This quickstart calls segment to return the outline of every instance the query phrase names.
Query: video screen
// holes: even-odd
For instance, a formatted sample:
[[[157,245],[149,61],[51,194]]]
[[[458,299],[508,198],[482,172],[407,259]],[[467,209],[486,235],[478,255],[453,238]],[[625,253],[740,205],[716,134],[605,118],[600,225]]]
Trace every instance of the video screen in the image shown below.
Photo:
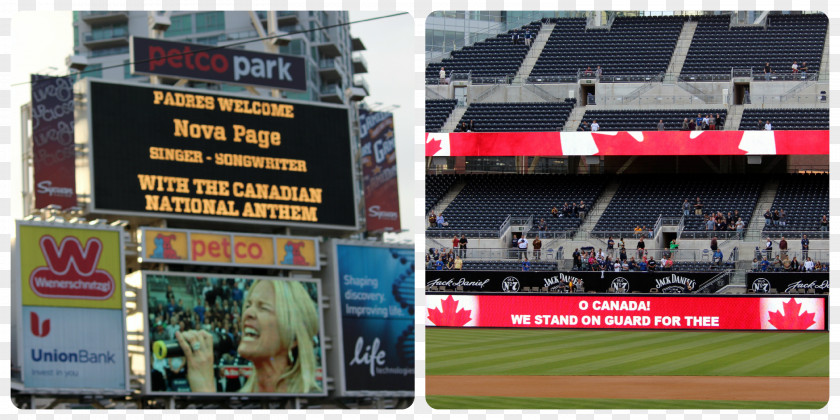
[[[326,395],[323,376],[322,324],[318,281],[176,273],[144,273],[148,323],[147,376],[147,390],[153,393],[246,393],[292,395]]]

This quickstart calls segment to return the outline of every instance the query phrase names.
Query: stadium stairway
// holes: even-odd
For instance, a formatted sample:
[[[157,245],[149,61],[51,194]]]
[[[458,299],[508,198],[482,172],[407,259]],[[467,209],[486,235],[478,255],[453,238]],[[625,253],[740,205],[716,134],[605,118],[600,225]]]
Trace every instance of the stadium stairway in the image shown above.
[[[445,194],[438,202],[432,210],[436,214],[441,214],[455,198],[461,191],[466,185],[467,181],[462,179],[455,182]]]
[[[730,105],[728,111],[726,120],[724,126],[724,130],[739,130],[745,106],[743,105]]]
[[[620,182],[616,179],[612,179],[605,187],[603,192],[593,205],[591,210],[586,215],[585,219],[573,238],[573,241],[590,241],[590,233],[619,188]]]
[[[457,106],[457,104],[455,108],[450,116],[441,128],[441,133],[450,133],[455,131],[456,126],[466,112],[468,107],[466,106]]]
[[[694,35],[697,25],[697,21],[689,21],[684,23],[683,27],[677,42],[674,53],[664,76],[663,83],[668,84],[673,84],[681,71],[687,55],[688,50]]]
[[[827,31],[825,39],[824,48],[821,61],[820,68],[821,69],[818,80],[821,82],[828,82],[829,78],[829,51],[830,51],[829,47],[830,33],[832,31]]]
[[[515,77],[514,81],[523,81],[527,79],[531,72],[546,44],[556,24],[554,23],[547,24],[543,24],[530,50],[526,56]]]
[[[576,131],[579,126],[584,115],[586,111],[586,108],[582,106],[575,106],[572,110],[564,126],[563,131]]]
[[[753,214],[751,218],[751,222],[744,236],[744,246],[746,247],[750,244],[757,244],[762,240],[762,232],[764,225],[764,213],[767,209],[771,208],[778,189],[779,183],[778,179],[770,178],[765,184],[760,195]],[[751,261],[755,245],[748,249],[742,249],[741,254],[741,260],[747,259]]]

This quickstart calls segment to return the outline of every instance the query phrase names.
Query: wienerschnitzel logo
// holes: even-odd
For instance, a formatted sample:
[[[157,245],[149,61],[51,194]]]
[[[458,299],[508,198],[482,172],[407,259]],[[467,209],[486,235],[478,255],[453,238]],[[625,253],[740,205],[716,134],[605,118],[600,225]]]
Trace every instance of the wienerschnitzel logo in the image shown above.
[[[97,268],[103,247],[101,240],[97,238],[89,238],[84,247],[76,237],[69,236],[64,238],[59,246],[52,235],[45,235],[40,238],[39,244],[47,265],[36,268],[30,275],[29,282],[32,291],[40,297],[49,298],[59,298],[101,300],[109,299],[115,291],[115,280],[108,272]]]

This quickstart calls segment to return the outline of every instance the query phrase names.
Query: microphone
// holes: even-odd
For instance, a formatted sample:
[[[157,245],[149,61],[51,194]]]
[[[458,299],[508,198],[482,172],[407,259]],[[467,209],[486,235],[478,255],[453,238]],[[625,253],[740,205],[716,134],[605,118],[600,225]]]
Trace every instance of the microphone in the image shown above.
[[[185,355],[177,340],[173,339],[174,340],[158,340],[153,343],[153,353],[156,359],[161,359],[175,357],[181,357]],[[213,351],[216,356],[229,352],[235,348],[233,341],[227,334],[219,334],[215,332],[208,332],[212,336],[213,344]]]

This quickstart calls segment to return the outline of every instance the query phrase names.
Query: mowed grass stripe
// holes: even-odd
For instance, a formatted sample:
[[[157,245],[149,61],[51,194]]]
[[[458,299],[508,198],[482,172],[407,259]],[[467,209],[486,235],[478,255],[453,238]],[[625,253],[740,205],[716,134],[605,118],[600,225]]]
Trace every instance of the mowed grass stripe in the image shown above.
[[[739,357],[731,358],[718,364],[715,368],[711,369],[709,374],[719,375],[730,370],[742,372],[747,376],[791,376],[789,375],[775,375],[774,373],[779,371],[788,372],[792,369],[800,367],[802,363],[797,363],[796,358],[801,358],[805,354],[810,354],[819,359],[820,348],[827,367],[828,343],[823,348],[818,336],[828,334],[807,334],[779,333],[770,335],[775,339],[771,344],[757,351],[750,353],[742,353]],[[800,376],[827,376],[827,368],[824,374],[815,373]],[[791,360],[793,353],[798,356]]]
[[[584,340],[585,344],[596,345],[600,342],[613,340],[610,334],[587,335],[583,333],[568,334],[568,331],[529,331],[534,334],[507,336],[496,336],[492,340],[479,331],[474,334],[469,334],[473,339],[464,339],[462,335],[458,340],[441,340],[427,341],[427,349],[433,349],[435,357],[440,357],[447,360],[452,356],[463,356],[463,347],[469,347],[473,351],[479,351],[485,353],[492,353],[502,350],[508,350],[518,344],[525,347],[538,346],[542,344],[556,345],[558,340]],[[476,343],[481,343],[479,347]]]
[[[615,340],[614,334],[588,334],[577,332],[569,335],[569,331],[553,330],[555,331],[529,331],[534,334],[523,336],[517,333],[517,337],[510,337],[504,341],[494,341],[494,344],[488,345],[486,340],[482,339],[483,334],[475,334],[475,339],[471,342],[461,342],[467,344],[461,344],[433,341],[427,341],[427,365],[432,364],[437,370],[453,366],[461,366],[472,361],[483,363],[496,359],[501,362],[510,361],[511,356],[515,356],[519,354],[535,354],[543,349],[554,352],[565,343],[575,342],[584,347],[600,346]],[[470,336],[474,332],[470,330]]]
[[[531,367],[537,372],[529,374],[563,375],[616,374],[612,369],[614,365],[634,360],[641,353],[645,353],[651,349],[672,347],[676,345],[688,346],[685,338],[692,338],[679,333],[675,334],[664,334],[654,331],[648,332],[620,332],[608,346],[578,346],[571,351],[563,351],[555,355],[556,361],[538,357],[537,355],[525,358],[523,362],[510,364],[499,369],[504,374],[520,374],[521,368]]]
[[[735,333],[719,332],[717,333],[705,333],[697,336],[699,340],[692,342],[693,346],[688,348],[680,347],[650,351],[646,358],[637,360],[637,365],[616,366],[617,370],[629,375],[651,374],[658,375],[723,375],[719,373],[711,373],[710,369],[730,360],[736,360],[745,356],[746,352],[753,351],[758,352],[777,341],[773,334],[743,333]],[[722,342],[716,342],[713,337],[728,337]],[[640,365],[645,367],[640,369]]]
[[[427,350],[427,374],[504,374],[508,372],[519,372],[530,367],[533,373],[517,373],[521,374],[544,374],[547,362],[555,365],[571,361],[570,353],[578,353],[580,358],[590,358],[600,354],[628,348],[628,340],[624,333],[613,331],[611,335],[598,334],[598,340],[586,340],[580,333],[571,335],[562,330],[555,330],[533,335],[546,338],[537,340],[520,337],[515,341],[508,342],[496,349],[486,349],[482,346],[472,345],[467,353],[463,347],[459,352],[447,353],[454,356],[442,361],[429,357],[430,351]],[[630,347],[638,346],[670,339],[668,336],[658,335],[653,332],[636,332],[636,339]],[[453,367],[456,371],[448,369]]]
[[[427,329],[427,375],[461,375],[470,374],[493,375],[505,374],[526,375],[707,375],[733,376],[828,376],[828,333],[725,332],[689,331],[567,330],[449,330]],[[482,339],[489,331],[495,342],[492,350],[485,351]],[[467,344],[453,345],[444,338],[459,331],[459,341]],[[515,340],[506,342],[499,340],[508,332]],[[442,359],[436,356],[441,349],[448,355]],[[774,357],[762,360],[769,353]]]
[[[426,396],[427,404],[436,409],[684,409],[803,409],[816,410],[825,406],[826,402],[767,401],[675,400],[639,400],[617,399],[577,399],[543,398],[493,397]]]

